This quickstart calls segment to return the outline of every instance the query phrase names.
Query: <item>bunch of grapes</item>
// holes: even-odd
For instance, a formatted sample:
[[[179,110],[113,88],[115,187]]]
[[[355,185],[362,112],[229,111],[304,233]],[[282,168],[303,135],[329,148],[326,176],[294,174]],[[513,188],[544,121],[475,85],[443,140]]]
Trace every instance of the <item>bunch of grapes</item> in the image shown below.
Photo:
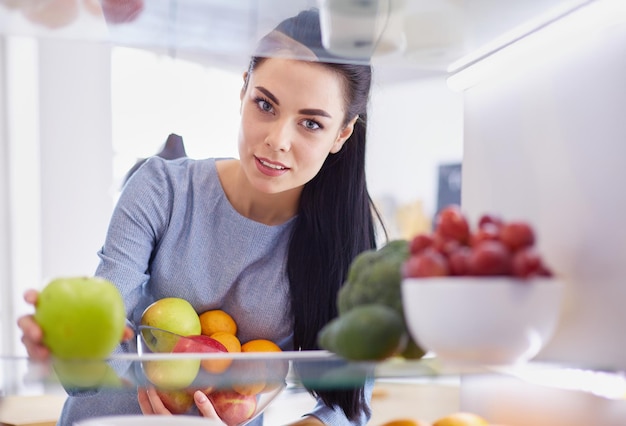
[[[504,221],[498,216],[487,214],[480,217],[476,231],[471,229],[467,219],[458,205],[450,205],[441,210],[437,218],[434,232],[427,234],[419,234],[410,241],[410,256],[403,266],[402,272],[404,277],[409,278],[444,276],[512,276],[520,278],[549,277],[553,274],[544,263],[535,246],[535,234],[532,227],[524,221]]]

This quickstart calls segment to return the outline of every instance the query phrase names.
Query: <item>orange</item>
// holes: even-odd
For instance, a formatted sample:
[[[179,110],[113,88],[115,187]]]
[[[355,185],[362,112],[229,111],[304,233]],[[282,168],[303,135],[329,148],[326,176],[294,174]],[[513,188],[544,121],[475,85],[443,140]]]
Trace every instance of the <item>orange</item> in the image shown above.
[[[395,419],[397,420],[392,420],[384,423],[380,426],[425,426],[428,424],[426,423],[421,421],[417,421],[410,419]]]
[[[488,422],[484,419],[476,414],[468,412],[457,412],[448,415],[437,420],[433,424],[433,426],[489,426]]]
[[[223,344],[226,348],[228,352],[232,353],[233,352],[241,352],[241,344],[238,338],[234,335],[230,333],[224,331],[220,331],[210,335],[210,337],[218,341]]]
[[[201,327],[201,333],[208,336],[218,332],[225,332],[236,335],[237,331],[237,325],[233,318],[229,314],[222,310],[217,309],[203,312],[199,316]]]
[[[265,339],[254,339],[242,344],[241,348],[241,352],[282,352],[281,348],[273,342],[269,340]]]

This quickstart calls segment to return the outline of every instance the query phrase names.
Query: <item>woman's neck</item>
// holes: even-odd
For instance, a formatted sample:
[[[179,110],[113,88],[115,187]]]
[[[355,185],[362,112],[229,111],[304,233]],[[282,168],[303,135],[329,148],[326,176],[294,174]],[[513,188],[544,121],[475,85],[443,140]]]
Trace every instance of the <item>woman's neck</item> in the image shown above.
[[[233,207],[239,214],[257,222],[272,226],[284,223],[296,215],[298,207],[298,203],[302,188],[295,189],[275,194],[262,193],[254,189],[249,183],[240,166],[239,160],[221,160],[216,163],[219,178],[227,198]]]

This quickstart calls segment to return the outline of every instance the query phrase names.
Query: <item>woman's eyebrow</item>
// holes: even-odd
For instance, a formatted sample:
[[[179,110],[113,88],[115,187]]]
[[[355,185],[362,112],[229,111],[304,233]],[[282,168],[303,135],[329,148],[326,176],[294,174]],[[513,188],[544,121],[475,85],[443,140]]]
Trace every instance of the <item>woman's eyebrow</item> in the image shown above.
[[[299,110],[299,113],[305,115],[314,115],[332,118],[332,117],[329,113],[324,110],[320,109],[303,109]]]
[[[256,89],[260,91],[266,95],[269,99],[277,105],[281,105],[280,104],[277,98],[268,90],[262,86],[256,86]]]

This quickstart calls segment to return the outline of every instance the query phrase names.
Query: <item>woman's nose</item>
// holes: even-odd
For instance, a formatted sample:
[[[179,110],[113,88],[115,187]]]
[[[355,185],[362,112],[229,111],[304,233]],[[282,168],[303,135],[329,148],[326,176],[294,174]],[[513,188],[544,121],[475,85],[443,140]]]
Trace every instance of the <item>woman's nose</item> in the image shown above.
[[[287,152],[290,148],[293,135],[293,130],[288,122],[282,120],[278,120],[273,123],[265,139],[266,145],[275,151],[282,151]]]

